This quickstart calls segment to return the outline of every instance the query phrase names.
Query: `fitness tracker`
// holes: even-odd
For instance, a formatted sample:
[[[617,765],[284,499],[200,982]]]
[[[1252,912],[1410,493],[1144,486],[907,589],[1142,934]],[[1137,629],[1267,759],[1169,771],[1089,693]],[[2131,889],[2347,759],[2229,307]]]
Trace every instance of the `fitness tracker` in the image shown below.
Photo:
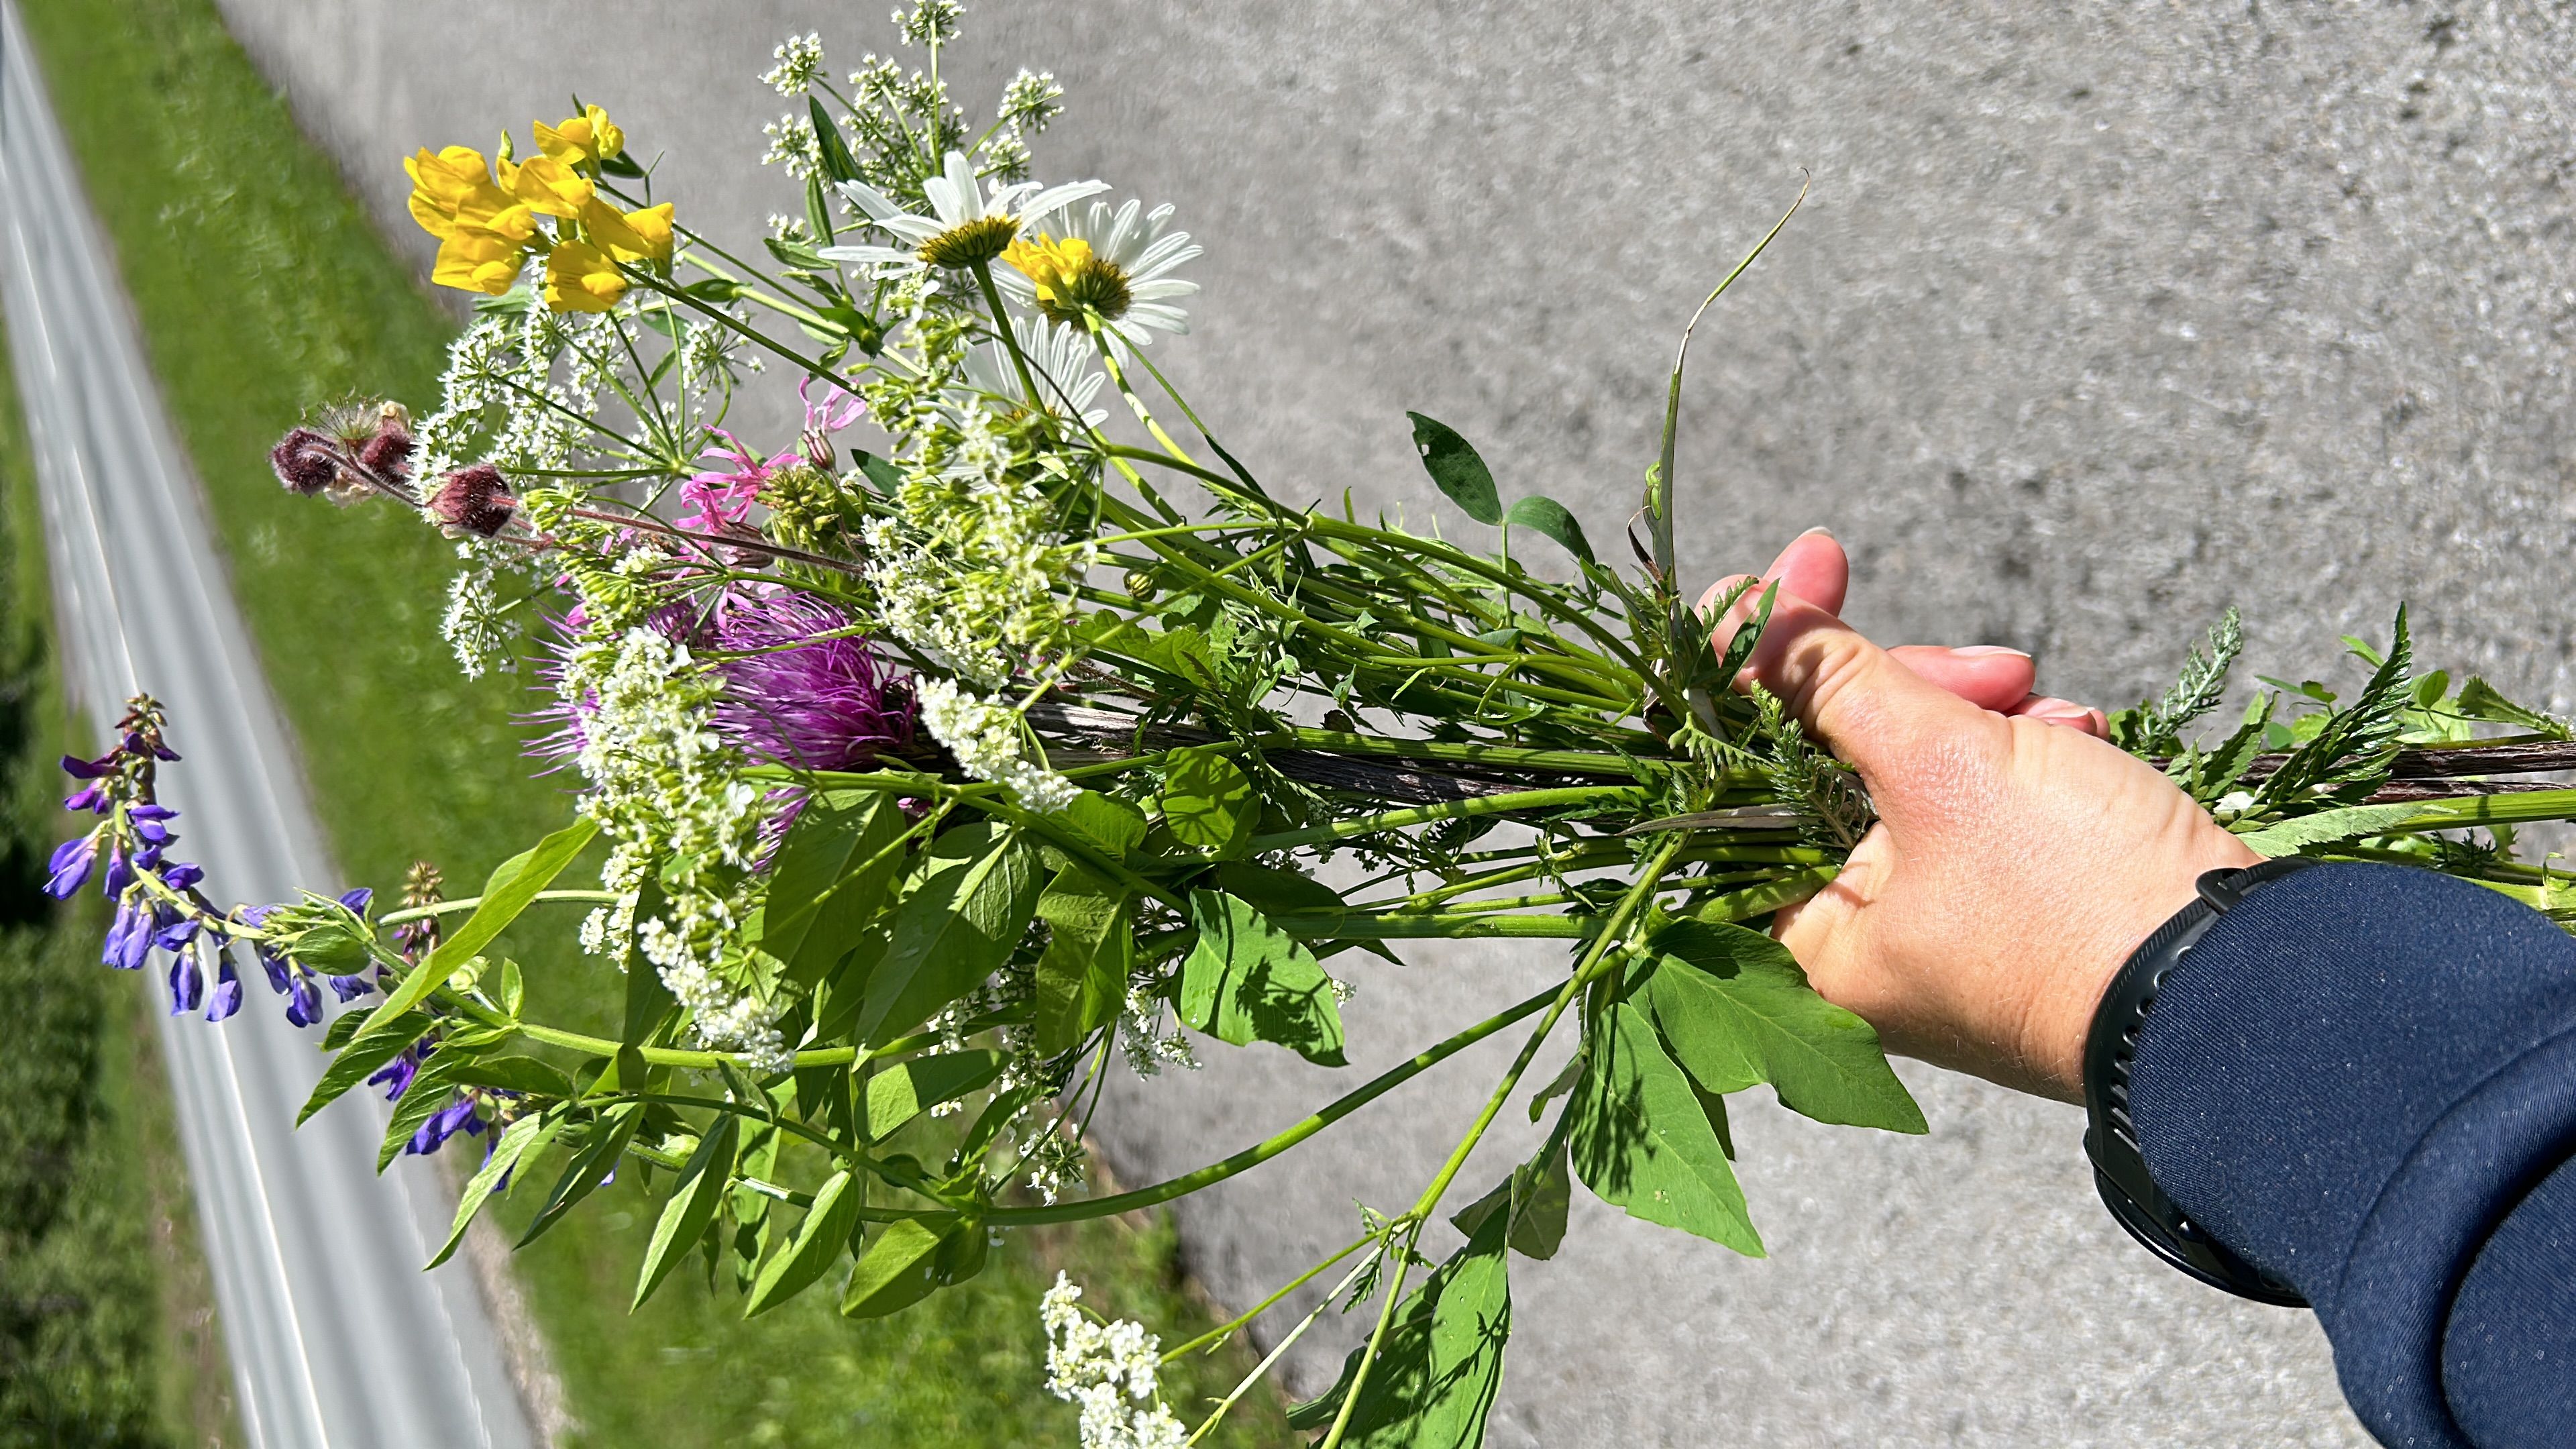
[[[2207,1284],[2254,1301],[2303,1308],[2307,1301],[2294,1289],[2246,1261],[2193,1222],[2154,1183],[2143,1160],[2129,1111],[2129,1078],[2140,1031],[2168,974],[2221,916],[2264,883],[2317,863],[2302,857],[2282,857],[2249,867],[2207,872],[2196,881],[2197,898],[2156,930],[2129,958],[2109,986],[2090,1026],[2082,1070],[2089,1124],[2084,1143],[2102,1199],[2123,1228],[2142,1245],[2171,1266]]]

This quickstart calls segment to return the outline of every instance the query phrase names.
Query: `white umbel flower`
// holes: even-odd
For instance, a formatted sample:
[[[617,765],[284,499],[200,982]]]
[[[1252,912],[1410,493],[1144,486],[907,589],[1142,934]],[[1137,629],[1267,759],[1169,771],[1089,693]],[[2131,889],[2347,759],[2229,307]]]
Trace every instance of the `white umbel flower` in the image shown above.
[[[920,682],[917,694],[923,725],[950,750],[968,776],[1007,785],[1030,810],[1054,814],[1069,805],[1080,790],[1071,781],[1026,758],[1018,718],[1010,709],[962,689],[952,681],[932,679]]]
[[[841,183],[840,191],[878,227],[903,245],[852,244],[822,248],[820,255],[836,261],[872,266],[881,280],[928,268],[962,268],[999,258],[1025,225],[1046,219],[1071,204],[1107,190],[1105,182],[1087,181],[1048,188],[1034,182],[985,183],[978,179],[973,162],[961,151],[946,154],[943,174],[926,179],[922,190],[932,215],[914,213],[871,186],[855,181]]]
[[[1169,203],[1145,213],[1133,199],[1115,207],[1103,199],[1063,213],[1061,233],[1020,239],[1004,255],[1012,267],[995,278],[1009,297],[1060,323],[1086,326],[1094,324],[1130,347],[1143,347],[1153,332],[1187,333],[1187,314],[1173,300],[1198,292],[1198,284],[1173,275],[1182,265],[1204,254],[1187,233],[1169,228],[1174,209]]]
[[[1159,1340],[1138,1323],[1124,1320],[1097,1323],[1077,1305],[1082,1291],[1062,1273],[1041,1300],[1041,1318],[1049,1340],[1047,1388],[1053,1395],[1080,1408],[1080,1441],[1084,1449],[1180,1449],[1187,1441],[1187,1429],[1158,1398]]]

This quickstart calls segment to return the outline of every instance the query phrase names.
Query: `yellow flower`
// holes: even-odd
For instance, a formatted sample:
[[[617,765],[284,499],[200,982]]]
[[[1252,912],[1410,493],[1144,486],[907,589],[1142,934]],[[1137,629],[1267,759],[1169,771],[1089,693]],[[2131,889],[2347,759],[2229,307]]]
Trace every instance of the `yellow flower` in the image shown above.
[[[571,311],[596,313],[608,311],[627,290],[627,282],[606,253],[583,241],[559,241],[548,256],[544,295],[547,307],[558,312]]]
[[[1024,237],[1011,243],[1001,258],[1026,276],[1032,284],[1038,309],[1050,319],[1063,324],[1079,324],[1090,314],[1109,321],[1122,317],[1133,301],[1127,274],[1113,262],[1096,255],[1088,241],[1075,235],[1060,239],[1041,233],[1033,241]]]
[[[666,203],[622,214],[602,203],[595,202],[583,219],[593,241],[607,246],[618,259],[667,264],[671,258],[673,234],[673,205]]]
[[[593,183],[560,160],[550,155],[537,157],[517,166],[512,181],[513,194],[532,211],[568,220],[582,220],[596,198]]]
[[[451,146],[434,155],[424,147],[403,163],[415,187],[408,203],[412,216],[426,231],[443,239],[450,235],[460,219],[486,219],[511,205],[511,197],[495,185],[483,155],[469,147]]]
[[[477,222],[458,222],[443,240],[431,276],[435,284],[492,295],[508,292],[518,276],[526,248],[535,231],[534,217],[524,205],[512,204],[493,217]]]
[[[602,107],[587,104],[582,115],[569,118],[553,128],[541,122],[532,123],[539,150],[547,157],[566,165],[585,163],[595,165],[604,158],[615,157],[623,152],[623,131],[610,120]]]

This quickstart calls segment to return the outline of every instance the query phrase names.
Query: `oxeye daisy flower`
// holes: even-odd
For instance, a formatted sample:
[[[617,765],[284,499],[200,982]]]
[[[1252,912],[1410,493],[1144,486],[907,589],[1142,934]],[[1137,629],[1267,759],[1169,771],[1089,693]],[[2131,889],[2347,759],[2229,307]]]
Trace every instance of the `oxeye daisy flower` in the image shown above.
[[[1057,323],[1094,326],[1132,347],[1144,346],[1152,331],[1187,333],[1186,312],[1170,300],[1198,292],[1197,284],[1171,275],[1183,264],[1204,254],[1185,232],[1168,228],[1174,209],[1169,203],[1146,212],[1132,199],[1116,207],[1096,199],[1085,209],[1064,211],[1062,235],[1040,234],[1015,240],[1002,255],[1012,268],[996,277],[1006,293]]]
[[[1043,410],[1061,417],[1073,417],[1094,428],[1107,418],[1107,410],[1090,407],[1104,382],[1093,345],[1082,328],[1041,319],[1020,322],[1015,333],[1038,387]],[[960,381],[985,406],[1012,413],[1027,406],[1026,394],[1006,347],[998,339],[976,345],[964,356]]]
[[[952,150],[946,154],[943,174],[925,180],[922,191],[932,215],[918,215],[863,182],[844,182],[839,189],[878,227],[904,245],[848,245],[823,248],[820,255],[833,260],[874,266],[881,280],[928,268],[963,269],[1001,257],[1025,226],[1108,189],[1104,183],[1089,180],[1045,189],[1033,181],[985,185],[966,154]]]

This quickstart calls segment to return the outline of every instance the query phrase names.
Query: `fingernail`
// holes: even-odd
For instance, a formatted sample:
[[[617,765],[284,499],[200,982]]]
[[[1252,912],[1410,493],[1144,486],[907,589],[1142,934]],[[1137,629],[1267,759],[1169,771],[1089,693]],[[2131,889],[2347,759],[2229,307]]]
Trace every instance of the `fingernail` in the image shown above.
[[[1950,652],[1957,656],[1968,657],[2007,656],[2029,659],[2030,655],[2025,651],[2004,646],[1990,645],[1977,645],[1951,648]]]
[[[2087,719],[2094,713],[2092,709],[2072,701],[2051,697],[2044,697],[2026,705],[2021,712],[2033,718],[2052,721],[2069,721]]]
[[[1830,539],[1835,537],[1827,527],[1820,525],[1808,528],[1797,537],[1801,539],[1812,536],[1822,536]]]

